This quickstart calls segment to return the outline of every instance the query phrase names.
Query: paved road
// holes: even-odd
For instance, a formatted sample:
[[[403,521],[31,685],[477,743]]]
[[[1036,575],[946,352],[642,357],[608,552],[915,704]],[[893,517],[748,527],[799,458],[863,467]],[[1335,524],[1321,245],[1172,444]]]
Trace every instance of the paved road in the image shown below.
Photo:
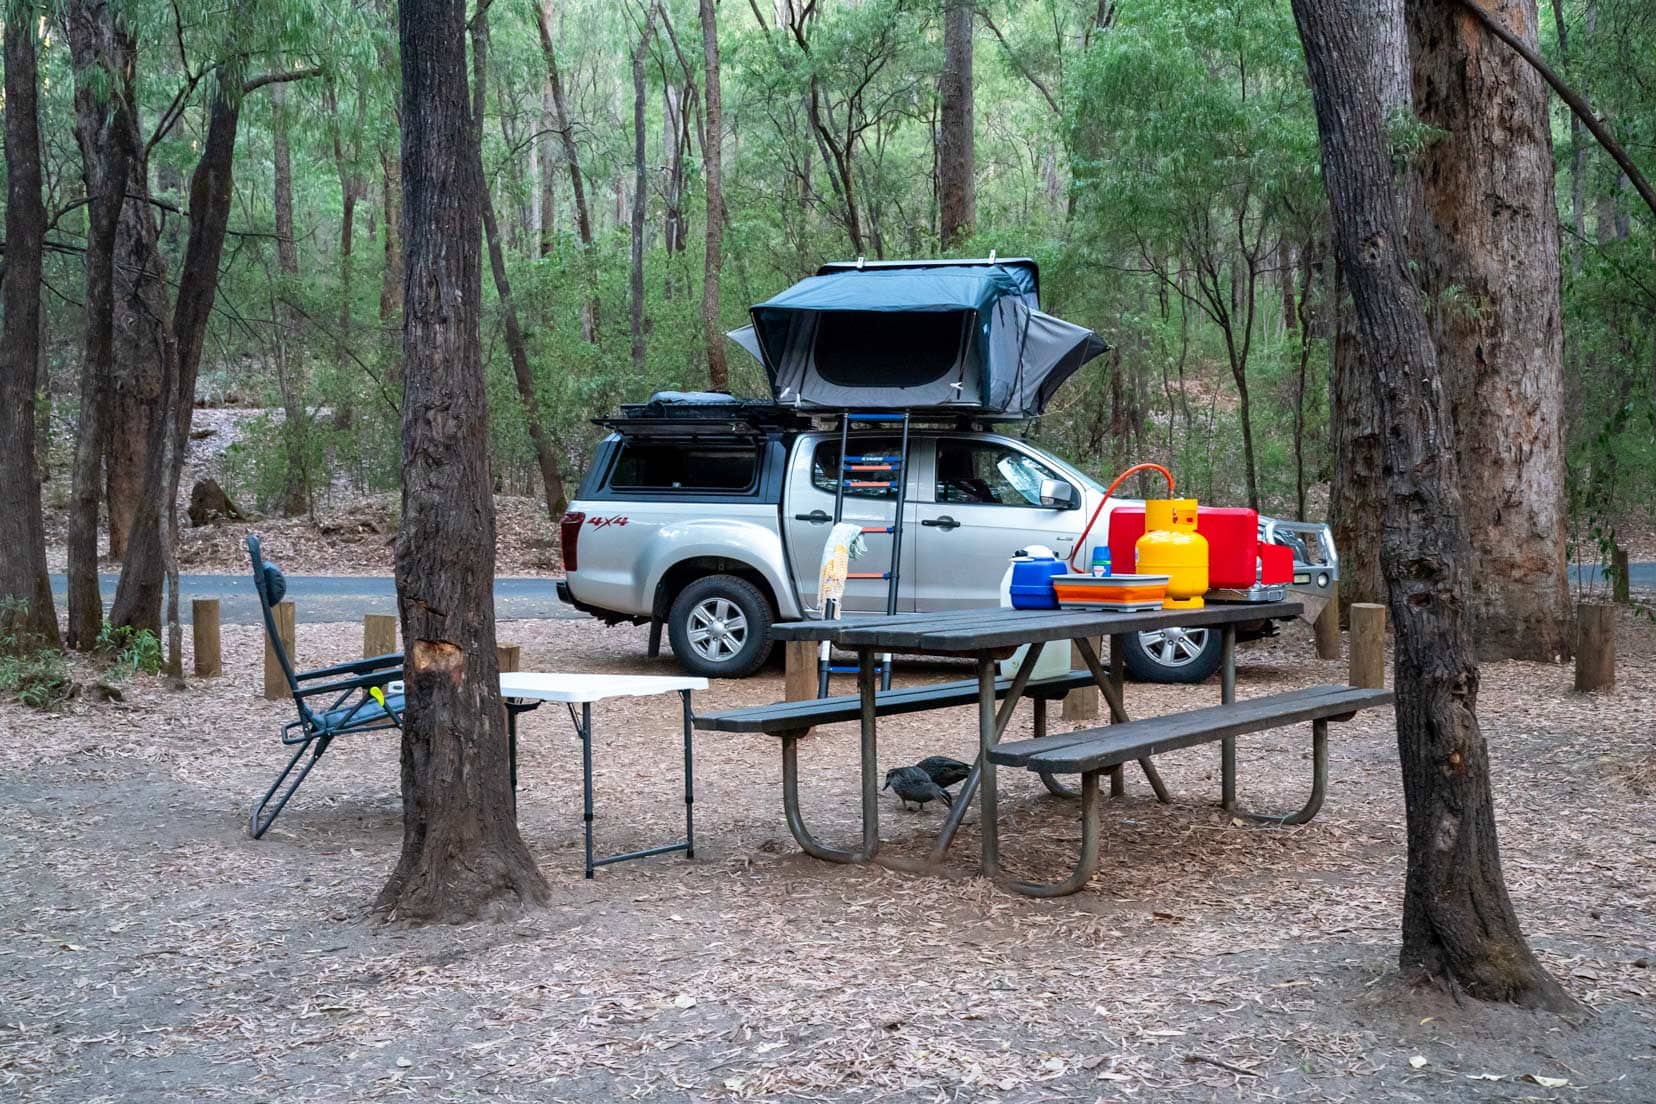
[[[297,604],[300,619],[307,622],[357,621],[367,613],[396,614],[394,581],[389,577],[359,576],[288,576],[288,597]],[[261,616],[251,574],[232,575],[182,575],[180,579],[182,596],[181,617],[186,624],[190,617],[189,599],[216,597],[221,600],[221,622],[228,624],[256,624]],[[495,587],[496,611],[498,619],[566,619],[586,616],[559,601],[552,578],[497,578]],[[112,601],[119,578],[114,573],[99,576],[105,605]],[[54,574],[51,579],[58,608],[62,610],[66,592],[66,576]]]
[[[298,604],[301,619],[308,622],[357,621],[366,613],[396,613],[394,581],[388,576],[289,576],[288,596]],[[546,578],[515,577],[496,579],[496,612],[499,619],[571,619],[585,616],[557,599],[554,580]],[[190,597],[220,597],[223,624],[256,624],[260,615],[251,575],[235,575],[181,575],[184,602],[180,613],[188,623]],[[1635,589],[1656,589],[1656,561],[1630,564],[1630,582]],[[1598,581],[1601,573],[1595,566],[1572,568],[1573,581]],[[112,601],[119,577],[113,574],[99,576],[105,603]],[[55,597],[61,610],[66,590],[65,576],[52,575]]]

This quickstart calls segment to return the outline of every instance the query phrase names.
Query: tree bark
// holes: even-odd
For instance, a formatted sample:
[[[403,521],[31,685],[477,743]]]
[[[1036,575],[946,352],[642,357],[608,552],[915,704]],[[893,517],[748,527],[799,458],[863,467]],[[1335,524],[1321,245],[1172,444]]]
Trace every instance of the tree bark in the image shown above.
[[[556,240],[556,169],[557,165],[556,144],[557,117],[549,79],[542,95],[541,127],[544,132],[536,141],[539,183],[537,201],[538,254],[543,258],[550,257],[554,252]]]
[[[464,0],[403,0],[399,7],[402,85],[403,201],[407,234],[402,425],[402,518],[395,553],[407,696],[401,746],[404,834],[401,856],[375,904],[389,919],[451,922],[474,917],[499,903],[542,903],[550,894],[517,830],[498,672],[494,610],[495,517],[487,459],[487,421],[479,332],[482,170],[467,95]]]
[[[701,313],[704,342],[707,352],[710,388],[715,391],[729,391],[729,381],[725,342],[720,321],[720,297],[723,260],[722,250],[723,238],[722,158],[723,128],[720,53],[714,0],[698,0],[704,52],[705,85],[704,94],[706,135],[704,141],[704,171],[706,187],[706,229]]]
[[[940,246],[948,251],[972,234],[975,221],[975,196],[973,34],[976,5],[972,0],[949,0],[944,15],[944,65],[940,86],[939,199]]]
[[[653,32],[657,8],[655,0],[650,0],[637,47],[632,54],[634,179],[631,216],[630,305],[631,357],[634,372],[642,379],[646,361],[644,253],[644,237],[647,200],[644,61]]]
[[[1467,487],[1478,489],[1465,502],[1474,555],[1471,600],[1480,655],[1487,660],[1511,657],[1552,660],[1569,653],[1570,610],[1565,570],[1566,532],[1559,237],[1546,89],[1540,77],[1455,0],[1432,0],[1407,6],[1416,112],[1423,122],[1447,133],[1422,151],[1424,214],[1420,273],[1433,313],[1438,352],[1457,430],[1458,460]],[[1533,47],[1538,33],[1536,0],[1495,0],[1488,14]]]
[[[79,430],[74,458],[68,540],[68,645],[82,650],[93,646],[104,619],[98,580],[98,522],[109,382],[113,373],[114,250],[117,226],[124,201],[129,161],[136,155],[127,138],[137,131],[120,117],[133,111],[128,80],[131,41],[116,26],[114,8],[103,0],[77,0],[69,6],[67,23],[75,78],[75,132],[82,158],[82,174],[88,199],[87,242],[84,256],[86,325],[80,380]]]
[[[1453,420],[1437,356],[1411,276],[1379,101],[1367,63],[1376,43],[1361,36],[1352,0],[1293,0],[1310,73],[1337,249],[1352,290],[1360,339],[1374,371],[1385,474],[1387,519],[1381,553],[1396,636],[1395,668],[1397,729],[1407,816],[1408,855],[1400,964],[1410,974],[1447,978],[1477,998],[1558,1009],[1570,1004],[1562,988],[1542,969],[1525,941],[1504,884],[1499,856],[1487,749],[1476,715],[1479,676],[1468,600],[1472,565]]]
[[[506,267],[497,218],[488,188],[483,187],[479,197],[491,271],[500,305],[509,358],[542,481],[550,518],[555,521],[561,517],[568,505],[567,493],[553,440],[546,429]],[[474,125],[480,153],[483,128],[489,34],[486,12],[475,17],[472,27],[473,51],[473,101]]]
[[[1379,563],[1384,493],[1373,376],[1357,336],[1355,315],[1346,299],[1346,274],[1336,259],[1333,304],[1335,327],[1330,388],[1331,433],[1334,457],[1334,473],[1330,489],[1330,521],[1340,555],[1341,603],[1384,602],[1385,586]],[[1408,45],[1401,0],[1356,0],[1350,6],[1361,23],[1359,32],[1374,48],[1366,66],[1378,94],[1382,118],[1390,118],[1411,109]],[[1418,219],[1419,187],[1418,169],[1411,163],[1396,173],[1400,217],[1406,236],[1400,247],[1412,255],[1410,227]]]
[[[36,446],[36,408],[40,355],[40,294],[45,223],[38,117],[38,75],[35,5],[16,5],[4,20],[4,147],[7,178],[5,262],[0,298],[5,313],[0,328],[0,447],[13,462],[11,477],[0,482],[0,600],[25,602],[25,607],[0,606],[0,635],[15,635],[22,643],[58,647],[60,637],[47,567]]]

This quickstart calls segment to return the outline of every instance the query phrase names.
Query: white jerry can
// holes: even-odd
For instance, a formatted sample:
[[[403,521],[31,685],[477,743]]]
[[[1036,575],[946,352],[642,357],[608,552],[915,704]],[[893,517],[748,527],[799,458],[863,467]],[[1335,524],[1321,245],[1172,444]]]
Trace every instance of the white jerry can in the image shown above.
[[[1046,645],[1038,659],[1031,677],[1035,679],[1059,677],[1070,672],[1070,648],[1067,641],[1055,641]],[[1037,545],[1021,550],[1012,557],[1001,581],[999,595],[1001,608],[1012,608],[1011,587],[1014,566],[1020,559],[1055,558],[1055,554],[1048,548]],[[1001,677],[1014,677],[1028,657],[1029,646],[1025,645],[1018,648],[1010,658],[999,662],[998,670]]]

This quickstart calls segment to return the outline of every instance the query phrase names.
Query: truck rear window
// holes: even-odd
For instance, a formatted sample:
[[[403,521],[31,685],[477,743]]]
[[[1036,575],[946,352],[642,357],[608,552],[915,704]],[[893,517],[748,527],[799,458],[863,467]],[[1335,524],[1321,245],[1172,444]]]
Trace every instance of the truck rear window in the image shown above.
[[[612,489],[640,491],[675,491],[679,490],[736,493],[750,491],[756,486],[759,464],[759,444],[738,442],[708,443],[628,441],[623,444],[610,481]]]

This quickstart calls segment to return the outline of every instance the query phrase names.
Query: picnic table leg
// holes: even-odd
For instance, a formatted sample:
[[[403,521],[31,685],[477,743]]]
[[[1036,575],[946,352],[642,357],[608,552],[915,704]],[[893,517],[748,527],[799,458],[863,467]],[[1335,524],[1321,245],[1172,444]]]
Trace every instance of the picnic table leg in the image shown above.
[[[1320,810],[1326,796],[1327,776],[1327,719],[1318,719],[1313,722],[1313,784],[1311,794],[1302,809],[1286,814],[1258,814],[1245,811],[1235,811],[1238,816],[1254,821],[1282,826],[1297,825],[1309,822]]]
[[[964,819],[972,798],[977,791],[985,758],[981,751],[981,736],[980,732],[980,754],[955,798],[931,853],[931,862],[940,862]],[[1014,678],[998,714],[994,714],[993,661],[989,661],[990,667],[990,687],[988,691],[988,708],[994,716],[994,733],[992,743],[997,742],[1005,731],[1034,670],[1044,644],[1036,644],[1031,649]],[[980,680],[980,711],[983,707],[983,688]]]
[[[1083,639],[1077,641],[1077,647],[1110,706],[1113,723],[1125,723],[1130,719],[1125,709],[1120,688],[1111,681],[1090,641]],[[1170,794],[1150,758],[1146,757],[1136,760],[1159,801],[1163,803],[1171,803]]]
[[[877,714],[876,709],[877,677],[875,654],[867,649],[858,649],[858,682],[860,697],[860,734],[862,797],[862,849],[857,858],[862,862],[872,861],[879,849],[878,797]]]
[[[691,691],[687,689],[681,692],[683,707],[683,738],[686,836],[685,855],[686,859],[694,859],[693,810],[693,717]]]
[[[1235,665],[1236,633],[1234,624],[1226,624],[1222,631],[1221,688],[1222,705],[1235,703],[1236,676]],[[1236,739],[1232,736],[1223,738],[1221,742],[1222,809],[1233,810],[1236,805]]]
[[[791,832],[803,851],[814,858],[839,863],[854,863],[860,860],[855,852],[832,847],[822,843],[813,836],[805,824],[799,805],[798,788],[798,741],[809,729],[782,733],[782,751],[783,799],[785,818]]]
[[[1109,672],[1110,680],[1118,695],[1124,697],[1126,636],[1122,634],[1111,634],[1110,639]],[[1125,776],[1124,767],[1118,765],[1110,769],[1110,798],[1121,798],[1125,796]],[[1119,723],[1112,713],[1110,724]]]
[[[1098,770],[1083,773],[1081,787],[1082,817],[1082,834],[1080,854],[1072,873],[1060,883],[1034,883],[1013,879],[997,880],[1002,885],[1023,895],[1042,898],[1062,896],[1074,893],[1085,887],[1096,870],[1100,851],[1100,824]]]
[[[996,741],[995,689],[996,675],[994,660],[979,657],[978,664],[980,751],[975,770],[979,775],[981,785],[980,808],[983,874],[993,880],[997,879],[999,871],[998,836],[998,804],[996,767],[987,754]],[[1034,668],[1036,658],[1033,647],[1030,656],[1020,668],[1020,672]],[[1009,694],[1008,705],[1015,704],[1015,699]]]
[[[1038,776],[1047,790],[1055,796],[1074,798],[1080,796],[1080,791],[1067,786],[1054,775],[1046,771],[1040,771]],[[1045,698],[1036,698],[1033,706],[1034,716],[1033,738],[1039,739],[1047,735],[1047,702]]]

